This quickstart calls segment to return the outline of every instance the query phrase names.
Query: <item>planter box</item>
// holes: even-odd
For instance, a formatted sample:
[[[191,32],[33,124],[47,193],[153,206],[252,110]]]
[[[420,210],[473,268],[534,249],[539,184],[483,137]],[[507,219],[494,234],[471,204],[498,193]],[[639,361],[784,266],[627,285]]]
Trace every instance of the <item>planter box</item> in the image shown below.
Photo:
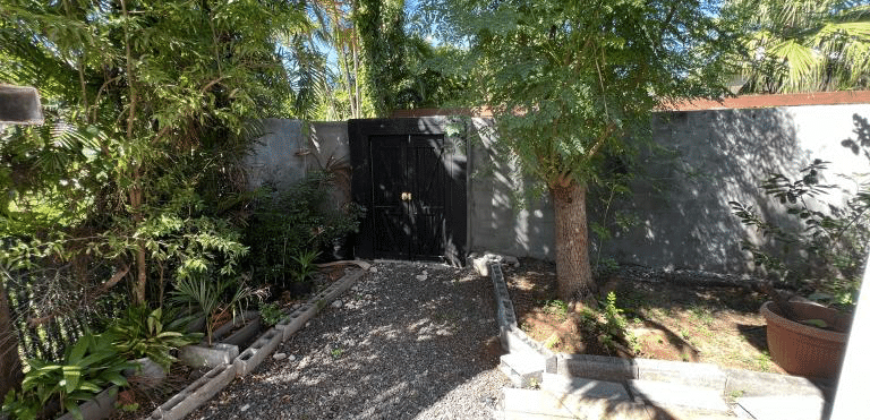
[[[94,397],[94,399],[87,401],[79,406],[84,420],[100,420],[108,418],[113,412],[115,403],[117,400],[118,386],[112,386]],[[74,420],[75,418],[71,413],[67,413],[57,419],[59,420]]]
[[[838,376],[842,363],[847,335],[843,332],[829,331],[792,321],[780,315],[779,310],[773,302],[766,302],[761,309],[761,313],[767,321],[767,338],[771,359],[790,374],[818,378],[833,378]],[[848,321],[835,310],[809,303],[791,302],[797,317],[805,320],[812,319],[821,319],[838,331],[848,331]]]
[[[261,319],[258,311],[246,311],[239,317],[215,330],[213,334],[213,342],[217,342],[221,343],[234,345],[240,347],[251,340],[259,333],[261,326]],[[226,335],[240,325],[245,326],[237,330],[230,335]]]

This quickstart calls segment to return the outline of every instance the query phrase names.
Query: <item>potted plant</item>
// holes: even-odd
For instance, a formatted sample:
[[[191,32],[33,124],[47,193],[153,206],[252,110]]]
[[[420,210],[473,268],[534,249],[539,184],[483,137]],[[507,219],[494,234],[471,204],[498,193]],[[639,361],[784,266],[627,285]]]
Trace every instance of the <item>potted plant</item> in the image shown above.
[[[312,282],[313,276],[317,269],[315,262],[320,255],[320,252],[316,250],[303,251],[292,257],[293,267],[291,271],[292,275],[292,281],[290,287],[291,294],[296,297],[304,296],[312,292],[313,286]]]
[[[760,186],[765,194],[774,198],[786,209],[786,218],[779,220],[765,220],[750,206],[731,201],[734,212],[745,225],[753,227],[772,243],[773,247],[764,248],[745,240],[741,249],[751,252],[755,264],[762,268],[781,285],[797,291],[788,293],[777,290],[772,281],[760,284],[758,288],[772,299],[761,307],[761,312],[767,321],[767,342],[772,359],[789,373],[811,377],[832,378],[838,375],[851,318],[849,312],[854,303],[870,237],[870,193],[860,192],[843,206],[823,203],[818,199],[833,187],[819,183],[826,163],[816,159],[812,164],[802,170],[802,177],[794,181],[781,174],[773,174]],[[803,294],[810,299],[798,298]]]

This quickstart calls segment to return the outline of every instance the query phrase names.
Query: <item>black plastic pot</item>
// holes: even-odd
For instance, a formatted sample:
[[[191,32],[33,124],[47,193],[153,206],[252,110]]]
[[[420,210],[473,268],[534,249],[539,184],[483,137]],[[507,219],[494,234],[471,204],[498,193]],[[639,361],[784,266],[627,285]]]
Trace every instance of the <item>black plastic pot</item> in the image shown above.
[[[303,297],[311,293],[313,289],[313,285],[309,282],[291,282],[289,289],[293,297]]]

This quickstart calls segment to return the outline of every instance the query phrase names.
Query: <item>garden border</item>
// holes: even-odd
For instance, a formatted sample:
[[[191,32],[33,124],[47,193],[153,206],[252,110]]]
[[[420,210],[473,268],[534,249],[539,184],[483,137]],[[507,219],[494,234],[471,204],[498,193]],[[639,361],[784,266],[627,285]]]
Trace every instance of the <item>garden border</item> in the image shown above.
[[[233,358],[230,362],[219,365],[169,399],[152,412],[147,418],[151,420],[180,420],[198,408],[231,383],[235,378],[244,376],[250,373],[295,332],[304,327],[306,322],[327,306],[325,303],[336,298],[347,290],[360,278],[368,272],[370,264],[361,260],[348,261],[361,269],[355,273],[347,274],[311,298],[299,308],[289,314],[286,319],[265,332],[248,348]]]
[[[529,386],[532,379],[542,381],[543,373],[560,375],[566,377],[621,382],[640,380],[660,381],[720,390],[723,396],[739,392],[743,396],[769,396],[786,395],[815,396],[825,399],[824,392],[807,378],[798,376],[759,372],[739,369],[724,369],[712,364],[681,362],[639,358],[629,359],[594,355],[554,353],[526,335],[517,325],[517,320],[504,278],[500,262],[493,262],[488,265],[495,292],[498,322],[502,347],[509,353],[502,358],[516,356],[532,359],[530,363],[543,367],[543,371],[520,370],[502,367],[516,386]],[[534,364],[536,357],[544,359],[542,363]]]

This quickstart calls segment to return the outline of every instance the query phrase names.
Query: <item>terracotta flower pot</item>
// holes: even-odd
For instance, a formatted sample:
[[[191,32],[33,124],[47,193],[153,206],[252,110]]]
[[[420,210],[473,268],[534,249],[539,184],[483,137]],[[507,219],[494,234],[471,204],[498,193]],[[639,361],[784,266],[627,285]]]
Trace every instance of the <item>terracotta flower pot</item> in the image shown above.
[[[819,328],[790,320],[782,316],[776,304],[771,301],[764,303],[760,311],[767,321],[767,341],[772,360],[790,374],[818,378],[835,378],[839,373],[842,362],[849,325],[848,319],[835,310],[810,303],[792,302],[793,309],[798,317],[802,320],[820,319],[830,326],[832,330]]]

